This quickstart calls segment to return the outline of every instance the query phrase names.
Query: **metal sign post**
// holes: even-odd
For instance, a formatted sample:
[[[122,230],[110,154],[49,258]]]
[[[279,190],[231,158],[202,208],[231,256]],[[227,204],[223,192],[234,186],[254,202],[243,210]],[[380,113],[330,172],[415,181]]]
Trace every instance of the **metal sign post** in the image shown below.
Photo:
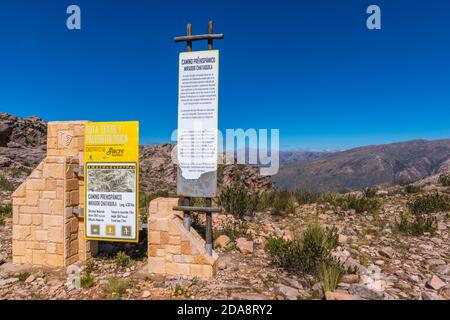
[[[192,211],[201,212],[206,214],[206,233],[205,237],[206,242],[205,249],[208,254],[212,255],[213,244],[212,217],[212,212],[220,212],[220,208],[212,208],[212,196],[215,194],[217,185],[217,170],[205,172],[198,177],[191,179],[184,177],[180,169],[181,165],[178,170],[177,187],[178,194],[183,196],[183,206],[174,207],[175,210],[179,210],[184,212],[183,224],[186,229],[190,231],[191,222],[191,218],[190,214]],[[213,39],[219,40],[224,38],[224,34],[213,34],[213,21],[208,21],[208,33],[201,35],[192,35],[192,26],[189,22],[186,27],[186,36],[175,37],[174,42],[186,42],[186,52],[192,52],[192,42],[195,41],[207,40],[208,44],[208,51],[211,55],[216,52],[213,49]],[[190,197],[205,197],[205,207],[190,207]],[[218,59],[218,52],[211,57],[200,57],[200,50],[199,57],[195,60],[204,61],[213,61],[218,64],[216,60],[216,54]],[[217,87],[213,91],[217,96]],[[218,76],[217,70],[215,71],[216,79]],[[215,166],[217,166],[217,157],[215,160]],[[180,148],[180,139],[178,148]]]

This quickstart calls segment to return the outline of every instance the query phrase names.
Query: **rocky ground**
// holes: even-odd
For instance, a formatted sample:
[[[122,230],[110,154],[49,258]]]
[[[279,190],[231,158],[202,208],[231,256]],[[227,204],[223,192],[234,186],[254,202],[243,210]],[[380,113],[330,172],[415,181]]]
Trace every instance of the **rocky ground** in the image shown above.
[[[146,262],[144,249],[131,246],[124,248],[134,259],[123,266],[118,265],[121,261],[115,257],[100,256],[87,266],[81,265],[81,276],[86,275],[86,270],[91,269],[92,287],[78,289],[67,285],[66,269],[53,270],[38,268],[17,267],[11,264],[11,219],[7,218],[5,226],[0,226],[0,299],[7,299],[294,299],[394,299],[437,300],[450,298],[450,222],[448,213],[439,213],[436,233],[419,236],[404,235],[395,231],[394,222],[405,209],[407,196],[400,194],[384,196],[384,207],[378,214],[358,214],[351,210],[337,212],[321,205],[313,204],[300,206],[294,214],[279,216],[265,212],[246,219],[245,235],[233,241],[224,235],[216,238],[216,248],[221,258],[217,275],[209,281],[181,279],[167,279],[151,277],[142,272]],[[320,281],[309,275],[293,275],[274,266],[264,248],[267,237],[274,235],[290,238],[311,222],[317,222],[323,226],[336,226],[339,232],[339,246],[333,254],[356,273],[344,275],[334,292],[323,293]],[[233,222],[234,218],[230,215],[214,216],[214,228],[219,230]],[[110,244],[106,251],[119,250]],[[195,223],[203,224],[200,217]]]

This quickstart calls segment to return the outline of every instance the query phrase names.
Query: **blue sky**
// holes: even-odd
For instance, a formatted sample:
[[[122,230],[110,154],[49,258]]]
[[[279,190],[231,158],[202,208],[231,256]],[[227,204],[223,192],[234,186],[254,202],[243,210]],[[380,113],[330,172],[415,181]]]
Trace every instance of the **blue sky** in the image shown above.
[[[220,50],[219,126],[223,130],[227,128],[280,128],[281,148],[343,149],[363,145],[421,138],[430,139],[449,138],[450,104],[450,2],[439,0],[418,1],[394,0],[385,1],[333,0],[297,1],[218,1],[58,0],[14,0],[0,3],[0,111],[23,116],[37,115],[47,120],[88,120],[97,121],[140,120],[141,143],[170,141],[171,132],[177,126],[177,54],[185,49],[184,45],[173,43],[173,37],[185,34],[185,23],[192,22],[194,33],[205,33],[208,19],[215,20],[216,32],[224,32],[225,40],[215,42],[215,48]],[[69,31],[66,27],[66,7],[71,4],[80,5],[82,12],[82,31]],[[382,30],[371,31],[366,28],[366,8],[371,4],[380,5],[382,12]],[[194,43],[194,50],[205,49],[206,43]]]

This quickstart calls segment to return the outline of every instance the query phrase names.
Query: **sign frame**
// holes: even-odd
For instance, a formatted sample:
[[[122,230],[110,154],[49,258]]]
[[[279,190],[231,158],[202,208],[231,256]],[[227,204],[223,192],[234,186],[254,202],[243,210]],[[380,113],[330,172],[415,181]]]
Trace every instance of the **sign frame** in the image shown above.
[[[139,121],[118,121],[116,122],[85,122],[84,149],[84,186],[83,190],[84,206],[83,210],[84,214],[84,232],[85,240],[92,241],[119,242],[139,243],[139,218],[140,214],[139,201]],[[121,165],[134,164],[136,173],[135,198],[135,217],[134,222],[135,234],[135,238],[98,237],[88,236],[87,200],[88,164],[95,164],[108,166],[109,165]],[[86,138],[87,134],[86,127],[90,125],[132,125],[136,126],[136,138],[135,142],[137,146],[136,155],[136,161],[118,161],[114,159],[110,161],[104,161],[102,162],[88,159],[89,153],[87,151],[87,147],[92,146],[111,146],[107,144],[88,144]],[[126,150],[126,144],[116,144],[115,146],[121,145]]]
[[[206,53],[214,53],[217,57],[217,61],[215,62],[217,77],[215,88],[216,95],[215,100],[215,115],[216,121],[215,125],[216,137],[216,149],[215,170],[202,173],[197,179],[187,179],[182,175],[182,171],[179,164],[178,166],[177,175],[177,195],[184,197],[204,197],[208,198],[215,197],[217,193],[217,175],[218,169],[219,141],[218,127],[219,103],[219,87],[220,65],[220,51],[216,49],[212,50],[185,51],[179,53],[178,68],[178,109],[177,131],[178,131],[177,138],[177,142],[179,145],[180,115],[180,76],[181,72],[180,63],[183,55],[189,54],[194,55]],[[179,162],[179,148],[177,151],[177,158]]]

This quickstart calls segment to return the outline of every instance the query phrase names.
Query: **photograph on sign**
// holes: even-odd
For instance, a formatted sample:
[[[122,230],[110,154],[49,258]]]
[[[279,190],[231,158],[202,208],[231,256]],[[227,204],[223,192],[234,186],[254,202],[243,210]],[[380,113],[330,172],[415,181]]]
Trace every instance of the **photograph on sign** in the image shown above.
[[[138,241],[138,154],[138,122],[114,122],[112,123],[86,123],[85,148],[85,232],[87,239],[111,241],[125,241],[134,242]]]
[[[179,62],[178,124],[177,144],[179,171],[177,193],[184,196],[210,197],[214,195],[216,190],[217,153],[218,143],[217,137],[218,123],[218,79],[219,53],[216,49],[206,51],[186,52],[180,53]]]

